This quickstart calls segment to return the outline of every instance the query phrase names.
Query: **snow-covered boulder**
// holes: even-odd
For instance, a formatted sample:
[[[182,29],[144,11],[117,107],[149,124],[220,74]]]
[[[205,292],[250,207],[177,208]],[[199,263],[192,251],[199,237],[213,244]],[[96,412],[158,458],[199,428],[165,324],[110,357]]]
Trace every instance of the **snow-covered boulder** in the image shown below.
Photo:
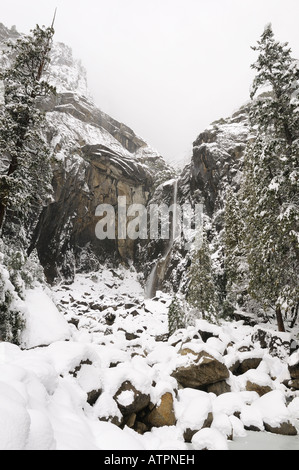
[[[289,385],[293,388],[297,390],[299,390],[299,352],[298,350],[295,352],[289,357],[288,362],[288,368],[291,378],[291,382],[290,380]]]
[[[186,388],[178,391],[178,399],[175,405],[175,411],[178,422],[178,426],[182,431],[186,442],[190,442],[194,434],[201,429],[210,426],[213,420],[212,407],[212,400],[210,394],[202,391],[189,388]]]
[[[259,412],[262,420],[267,431],[277,434],[290,435],[297,435],[297,430],[293,423],[293,418],[289,409],[287,408],[285,396],[281,390],[273,390],[253,402],[251,408],[257,416]]]
[[[71,335],[70,327],[64,317],[59,311],[51,299],[42,287],[38,287],[27,291],[25,301],[26,306],[25,315],[25,328],[21,336],[21,346],[28,349],[40,346],[46,346],[56,341],[69,339]]]
[[[195,450],[215,450],[219,451],[228,450],[228,445],[226,439],[222,433],[216,429],[209,428],[205,428],[197,432],[192,438],[192,445]]]
[[[270,354],[281,358],[285,358],[289,356],[291,351],[292,335],[291,333],[274,331],[269,329],[263,328],[259,326],[255,326],[252,335],[252,342],[259,344],[261,348],[268,348]]]
[[[133,413],[137,413],[148,406],[150,401],[150,395],[143,392],[139,390],[129,381],[123,382],[118,390],[114,396],[114,398],[121,412],[125,417]]]
[[[0,450],[25,450],[30,430],[30,416],[26,407],[26,399],[11,385],[4,382],[0,382]]]
[[[205,351],[200,344],[198,349],[193,343],[188,343],[181,349],[180,353],[183,359],[184,360],[179,361],[179,364],[172,374],[183,387],[198,388],[226,380],[229,376],[229,372],[222,360],[220,354],[217,355],[217,358],[209,352]]]
[[[237,352],[234,356],[234,361],[229,368],[231,372],[235,375],[240,375],[246,373],[248,370],[257,368],[261,362],[264,355],[264,351],[258,349],[257,350],[242,352]]]

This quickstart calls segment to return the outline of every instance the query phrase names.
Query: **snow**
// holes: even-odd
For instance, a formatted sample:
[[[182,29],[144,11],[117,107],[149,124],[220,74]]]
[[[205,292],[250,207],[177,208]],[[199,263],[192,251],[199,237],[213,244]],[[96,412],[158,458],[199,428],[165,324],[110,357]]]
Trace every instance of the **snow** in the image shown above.
[[[299,419],[299,397],[295,397],[292,401],[288,406],[288,409],[294,419]]]
[[[21,338],[22,345],[27,348],[31,348],[42,345],[48,345],[55,341],[69,339],[70,335],[69,327],[64,317],[60,314],[55,305],[46,293],[42,288],[37,288],[27,291],[25,301],[27,309],[25,320],[26,322],[26,328]]]
[[[260,386],[273,388],[273,382],[268,374],[257,369],[250,369],[239,377],[238,381],[241,386],[242,383],[242,387],[245,388],[247,380],[248,381],[249,381]]]
[[[212,410],[212,402],[211,397],[207,393],[197,390],[187,388],[178,391],[178,400],[175,407],[175,410],[178,421],[178,426],[183,430],[189,429],[192,430],[199,430],[202,426],[208,417],[208,415]]]
[[[51,55],[51,61],[49,69],[49,75],[48,79],[52,86],[55,86],[58,93],[63,93],[68,92],[71,90],[76,90],[77,95],[88,99],[92,99],[88,89],[86,72],[79,60],[73,58],[73,56],[71,48],[64,44],[54,42],[52,46]]]
[[[174,426],[164,426],[160,428],[153,428],[151,432],[148,432],[141,436],[141,441],[147,450],[182,450],[188,450],[188,446],[184,441],[181,430]]]
[[[264,425],[263,421],[262,416],[259,409],[256,408],[248,405],[246,405],[242,407],[242,408],[240,417],[245,426],[249,427],[253,426],[259,430],[262,431],[264,430]]]
[[[103,387],[102,380],[100,373],[100,368],[95,366],[92,363],[91,365],[87,364],[82,364],[77,374],[77,381],[81,388],[86,392],[90,392],[94,390],[99,390]]]
[[[0,393],[1,397],[0,406],[0,420],[1,424],[0,429],[0,450],[22,450],[26,449],[27,441],[30,429],[30,416],[21,398],[16,397],[16,391],[13,387],[0,383]]]
[[[213,413],[223,413],[229,416],[234,414],[240,412],[245,403],[245,401],[242,394],[234,392],[226,392],[216,397],[213,403]]]
[[[54,432],[49,419],[47,415],[42,411],[33,409],[29,410],[30,422],[30,430],[27,443],[26,450],[55,450],[56,444],[54,437]]]
[[[218,325],[213,325],[206,320],[196,320],[195,325],[178,331],[167,340],[164,335],[168,332],[168,308],[171,301],[171,295],[159,292],[155,299],[146,299],[141,281],[133,267],[113,269],[103,266],[99,272],[87,274],[77,274],[72,285],[58,284],[50,290],[39,286],[27,291],[25,298],[18,306],[24,314],[26,326],[21,338],[20,347],[7,343],[0,343],[0,450],[194,450],[261,449],[299,449],[299,437],[273,435],[265,431],[265,423],[275,428],[287,420],[299,429],[299,391],[292,392],[283,384],[291,378],[287,367],[299,364],[299,351],[295,352],[286,360],[271,356],[269,352],[251,343],[251,337],[256,329],[239,322],[220,321]],[[93,113],[95,106],[88,90],[85,70],[66,45],[58,43],[53,46],[49,78],[59,93],[72,98],[46,114],[57,165],[63,165],[67,173],[80,168],[83,190],[88,191],[84,178],[88,163],[81,157],[80,146],[101,144],[123,156],[122,167],[127,165],[128,158],[140,159],[159,158],[159,154],[145,143],[134,155],[128,152],[114,136],[99,125],[81,118]],[[229,368],[237,361],[253,358],[262,360],[256,370],[252,369],[237,377],[231,374],[227,382],[231,387],[231,391],[218,395],[201,390],[181,387],[171,374],[177,366],[189,364],[203,350],[215,357]],[[149,396],[151,405],[160,406],[164,394],[169,393],[173,400],[176,425],[155,427],[141,435],[124,424],[122,429],[115,424],[123,419],[118,404],[127,407],[134,403],[134,390],[124,390],[117,394],[125,381],[129,382],[140,392]],[[239,114],[235,118],[211,126],[210,131],[215,130],[215,142],[202,144],[219,156],[218,165],[223,165],[237,145],[242,146],[249,136],[248,121]],[[260,386],[270,387],[271,391],[260,397],[257,392],[245,390],[248,380]],[[0,265],[3,287],[14,296],[14,290],[7,271]],[[213,335],[205,342],[197,337],[201,329]],[[190,443],[185,443],[184,436],[185,431],[195,431]],[[288,333],[275,334],[285,341],[289,341],[291,337]],[[95,392],[95,403],[90,405],[89,392]],[[0,82],[0,105],[3,98],[3,86]],[[259,429],[259,433],[248,431],[249,426]],[[270,187],[275,191],[278,182],[273,181]],[[185,355],[180,354],[186,349],[190,351]],[[203,427],[210,420],[210,428]],[[106,319],[113,316],[111,324]],[[164,184],[173,184],[174,179]]]
[[[47,113],[46,117],[49,126],[53,131],[54,135],[51,144],[54,149],[58,144],[61,148],[56,157],[57,160],[62,162],[65,160],[68,166],[67,169],[69,171],[71,167],[70,165],[74,165],[75,160],[75,156],[72,151],[71,157],[69,157],[71,150],[79,147],[78,142],[81,142],[81,146],[86,145],[96,145],[100,144],[105,146],[116,152],[123,157],[133,157],[110,133],[103,128],[97,125],[85,122],[73,116],[65,110],[65,112],[58,111],[54,111]],[[59,136],[55,135],[55,131],[59,128]]]
[[[145,299],[139,276],[134,269],[103,267],[100,271],[86,275],[77,274],[72,285],[59,284],[50,291],[37,287],[27,292],[25,302],[27,319],[21,347],[7,343],[0,343],[0,423],[0,449],[55,450],[219,450],[263,446],[288,446],[299,449],[299,436],[277,436],[269,438],[264,425],[279,426],[282,422],[289,421],[299,428],[299,393],[288,396],[282,381],[289,379],[287,360],[271,356],[257,345],[253,351],[241,352],[237,349],[249,345],[253,329],[240,322],[222,322],[218,325],[211,325],[205,320],[197,321],[196,325],[178,331],[168,339],[160,340],[167,331],[167,313],[171,298],[162,292],[157,299]],[[187,364],[203,349],[227,364],[233,364],[236,359],[256,357],[261,359],[260,365],[239,376],[230,375],[228,382],[233,390],[220,395],[190,388],[180,388],[171,373],[180,364]],[[176,424],[171,426],[154,427],[142,435],[125,425],[118,427],[117,422],[123,419],[118,405],[129,406],[134,402],[134,391],[130,389],[120,390],[123,382],[130,382],[139,392],[150,396],[151,403],[158,406],[164,393],[172,394]],[[272,390],[261,397],[255,392],[246,390],[247,379],[262,386],[270,385]],[[198,336],[200,328],[213,334],[205,343]],[[195,432],[189,444],[183,440],[186,430]],[[94,405],[87,402],[89,392],[97,392]],[[246,429],[251,426],[261,430],[257,437]],[[114,321],[108,325],[106,321],[106,313],[113,313]],[[288,361],[297,365],[297,352]],[[182,355],[184,347],[194,352]],[[78,320],[78,327],[68,321]],[[202,428],[210,421],[210,427]]]
[[[287,422],[292,418],[291,413],[287,407],[285,403],[285,397],[283,393],[279,390],[273,390],[253,402],[251,406],[253,410],[259,412],[264,422],[268,424],[273,427],[278,427],[281,422]]]
[[[193,436],[192,440],[193,448],[196,450],[204,450],[204,449],[217,451],[224,450],[228,450],[228,446],[227,441],[221,432],[215,429],[209,428],[204,428],[199,431]]]
[[[221,412],[217,413],[213,413],[213,421],[211,425],[211,429],[215,429],[221,432],[225,437],[226,438],[228,438],[233,435],[233,427],[229,417],[225,413]]]
[[[117,398],[117,402],[121,405],[123,406],[127,406],[133,403],[134,399],[134,393],[132,390],[128,390],[120,393]]]
[[[92,423],[93,431],[95,435],[95,442],[98,448],[98,449],[109,450],[126,450],[130,449],[137,450],[145,450],[139,439],[137,434],[133,435],[128,431],[126,429],[123,431],[118,428],[110,423],[105,423],[97,421]]]
[[[295,352],[289,357],[288,364],[291,366],[293,366],[299,363],[299,350]]]

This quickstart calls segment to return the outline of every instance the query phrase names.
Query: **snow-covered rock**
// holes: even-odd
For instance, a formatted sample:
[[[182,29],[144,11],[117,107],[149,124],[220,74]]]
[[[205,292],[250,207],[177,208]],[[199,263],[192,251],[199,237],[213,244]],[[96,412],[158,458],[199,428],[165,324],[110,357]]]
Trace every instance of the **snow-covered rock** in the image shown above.
[[[33,347],[49,345],[56,341],[70,339],[70,328],[65,318],[59,311],[51,299],[43,289],[42,286],[34,289],[27,291],[25,301],[26,306],[25,319],[25,328],[22,333],[21,338],[21,344],[28,349]]]

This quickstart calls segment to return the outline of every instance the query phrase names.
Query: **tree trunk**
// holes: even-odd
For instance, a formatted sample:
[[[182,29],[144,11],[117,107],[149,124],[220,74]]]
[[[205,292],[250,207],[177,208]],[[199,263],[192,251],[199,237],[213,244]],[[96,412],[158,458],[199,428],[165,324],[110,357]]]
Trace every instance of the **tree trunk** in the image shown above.
[[[279,306],[278,306],[276,308],[276,314],[278,330],[280,332],[285,332],[284,324],[281,311],[281,307]]]

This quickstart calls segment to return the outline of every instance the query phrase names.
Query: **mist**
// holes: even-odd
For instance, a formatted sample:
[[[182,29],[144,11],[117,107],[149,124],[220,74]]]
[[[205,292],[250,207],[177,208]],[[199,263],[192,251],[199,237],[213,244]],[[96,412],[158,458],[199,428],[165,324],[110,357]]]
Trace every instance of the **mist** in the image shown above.
[[[190,161],[193,141],[211,122],[230,115],[249,99],[249,91],[254,76],[250,66],[257,58],[250,46],[256,44],[266,24],[271,21],[276,39],[289,43],[295,57],[299,57],[299,0],[101,0],[87,0],[83,2],[75,0],[50,0],[46,2],[13,0],[8,2],[1,2],[1,22],[8,27],[16,25],[18,31],[26,33],[37,24],[50,26],[56,6],[55,40],[68,44],[87,70],[89,88],[98,107],[111,116],[129,126],[161,154],[169,163],[182,166]]]

